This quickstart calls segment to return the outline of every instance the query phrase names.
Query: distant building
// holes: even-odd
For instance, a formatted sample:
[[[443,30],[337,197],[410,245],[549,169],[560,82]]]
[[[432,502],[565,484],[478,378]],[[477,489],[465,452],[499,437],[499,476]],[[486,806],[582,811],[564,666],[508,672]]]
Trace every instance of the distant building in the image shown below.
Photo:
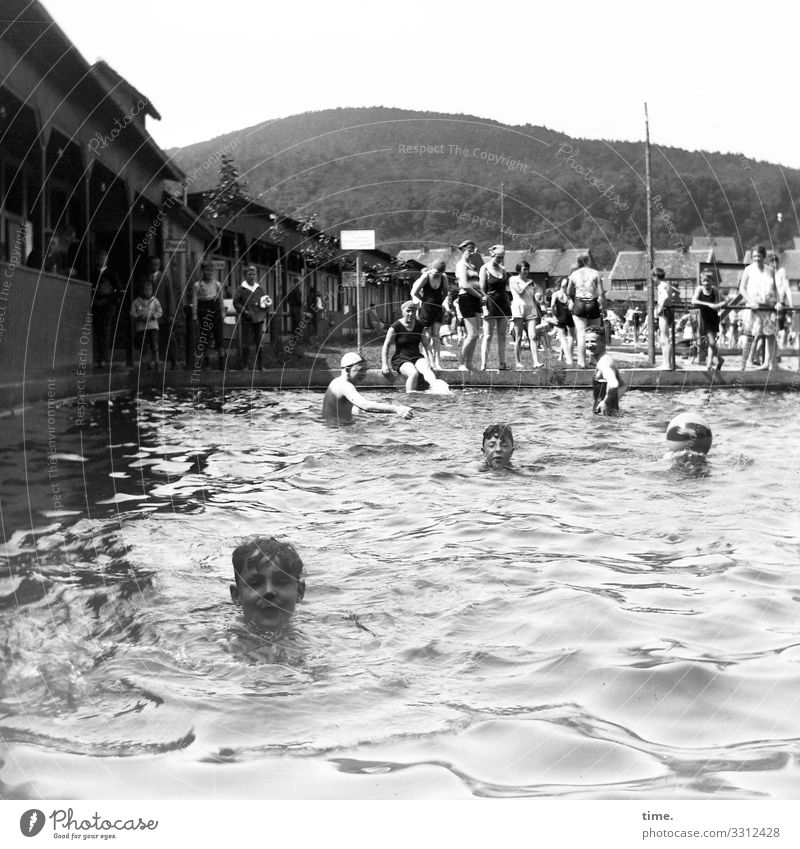
[[[429,268],[437,261],[442,259],[445,263],[445,272],[453,278],[455,274],[455,267],[461,257],[461,253],[456,246],[450,246],[432,249],[423,245],[418,249],[401,250],[397,255],[397,259],[402,262],[411,261],[418,263],[422,268]]]
[[[622,251],[618,254],[611,272],[610,286],[606,284],[606,292],[610,299],[621,301],[645,301],[647,296],[647,283],[650,267],[647,253],[643,251]],[[656,250],[654,256],[654,267],[664,268],[666,279],[677,284],[684,299],[690,298],[699,279],[700,263],[711,263],[714,257],[714,249],[709,248],[702,250]]]
[[[712,249],[714,253],[714,259],[723,263],[735,263],[739,262],[739,255],[736,240],[732,237],[697,236],[693,236],[691,241],[690,250],[703,250]]]

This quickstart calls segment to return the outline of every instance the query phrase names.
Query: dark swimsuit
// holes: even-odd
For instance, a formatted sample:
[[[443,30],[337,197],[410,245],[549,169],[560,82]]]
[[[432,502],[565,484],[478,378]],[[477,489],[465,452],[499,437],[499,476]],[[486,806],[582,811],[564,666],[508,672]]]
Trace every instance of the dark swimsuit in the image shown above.
[[[573,318],[567,303],[556,298],[553,303],[552,311],[558,328],[567,329],[574,326]]]
[[[494,276],[487,268],[487,277],[486,281],[487,295],[487,302],[488,318],[507,318],[511,315],[509,294],[507,290],[507,277],[504,271],[500,278]]]
[[[419,312],[419,320],[423,327],[430,327],[434,324],[441,324],[443,319],[443,311],[442,304],[447,294],[446,288],[447,284],[446,278],[443,273],[440,278],[440,284],[438,288],[434,288],[430,283],[430,276],[420,289],[418,295],[422,302]]]
[[[699,331],[700,335],[704,336],[709,333],[717,334],[719,331],[719,313],[715,310],[709,307],[698,307]],[[718,303],[718,292],[712,287],[711,292],[706,295],[701,288],[695,299],[709,303]]]
[[[399,373],[401,365],[407,362],[416,363],[422,356],[420,348],[423,325],[417,320],[412,329],[408,330],[401,320],[397,320],[391,327],[395,331],[394,340],[395,349],[391,362],[392,367]]]

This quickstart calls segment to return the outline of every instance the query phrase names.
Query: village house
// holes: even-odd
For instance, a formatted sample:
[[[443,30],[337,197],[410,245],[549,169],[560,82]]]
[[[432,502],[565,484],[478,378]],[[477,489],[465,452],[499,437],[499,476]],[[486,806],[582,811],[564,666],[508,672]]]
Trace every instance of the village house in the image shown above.
[[[606,281],[606,293],[610,301],[622,304],[644,303],[647,298],[647,285],[650,269],[649,259],[646,251],[620,251],[611,270],[610,281]],[[690,300],[699,279],[700,263],[711,263],[714,258],[714,251],[710,247],[702,250],[655,250],[654,255],[654,267],[664,268],[666,280],[677,284],[680,290],[682,299]]]

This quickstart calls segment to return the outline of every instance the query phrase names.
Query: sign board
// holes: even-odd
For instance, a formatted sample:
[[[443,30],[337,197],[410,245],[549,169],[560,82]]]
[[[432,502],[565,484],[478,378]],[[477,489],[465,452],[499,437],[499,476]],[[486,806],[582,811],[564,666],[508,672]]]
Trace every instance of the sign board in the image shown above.
[[[164,242],[164,249],[165,253],[187,253],[187,239],[166,239]]]
[[[343,271],[341,277],[342,287],[355,288],[357,285],[357,272]]]
[[[346,230],[340,232],[340,244],[342,250],[375,250],[375,230]]]
[[[211,264],[214,269],[220,271],[227,271],[227,262],[224,260],[212,260]]]

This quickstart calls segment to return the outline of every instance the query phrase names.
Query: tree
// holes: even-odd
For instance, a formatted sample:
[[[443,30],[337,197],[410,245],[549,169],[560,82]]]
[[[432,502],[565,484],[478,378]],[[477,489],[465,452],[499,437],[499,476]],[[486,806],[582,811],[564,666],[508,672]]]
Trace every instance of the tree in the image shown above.
[[[204,193],[204,198],[206,202],[205,212],[210,218],[229,217],[239,212],[241,208],[249,202],[250,198],[246,192],[247,182],[241,181],[234,157],[224,154],[221,159],[219,171],[219,182],[215,188]]]

